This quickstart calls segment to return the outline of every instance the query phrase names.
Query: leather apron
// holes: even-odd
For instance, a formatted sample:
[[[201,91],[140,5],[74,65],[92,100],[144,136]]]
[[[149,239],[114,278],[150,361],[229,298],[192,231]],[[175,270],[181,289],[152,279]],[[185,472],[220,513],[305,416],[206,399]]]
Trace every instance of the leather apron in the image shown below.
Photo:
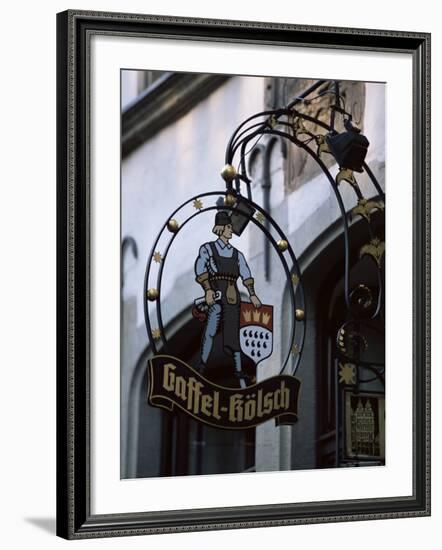
[[[212,256],[218,272],[209,276],[210,284],[212,289],[221,291],[221,298],[220,302],[222,310],[221,321],[224,348],[230,349],[232,352],[236,351],[240,351],[240,341],[239,337],[240,321],[240,297],[237,285],[237,280],[239,277],[238,252],[235,248],[230,258],[220,256],[213,241],[210,245],[212,252]]]

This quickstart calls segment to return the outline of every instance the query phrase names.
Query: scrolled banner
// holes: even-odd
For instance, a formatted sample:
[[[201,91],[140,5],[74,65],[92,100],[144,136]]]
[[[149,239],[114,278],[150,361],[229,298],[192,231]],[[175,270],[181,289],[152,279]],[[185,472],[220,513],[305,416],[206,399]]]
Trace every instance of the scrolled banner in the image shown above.
[[[208,380],[183,361],[175,357],[164,355],[157,355],[149,361],[149,381],[148,400],[150,405],[172,411],[176,407],[197,420],[218,428],[231,429],[245,429],[253,427],[274,418],[277,425],[294,424],[297,420],[297,410],[300,381],[293,376],[285,375],[275,376],[243,389],[226,387],[215,384]]]

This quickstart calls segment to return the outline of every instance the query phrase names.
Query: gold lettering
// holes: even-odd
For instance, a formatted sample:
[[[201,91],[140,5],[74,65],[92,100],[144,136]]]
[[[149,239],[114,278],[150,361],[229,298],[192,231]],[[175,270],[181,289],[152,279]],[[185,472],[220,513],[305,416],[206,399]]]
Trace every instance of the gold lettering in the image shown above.
[[[167,363],[164,365],[163,376],[163,387],[168,391],[173,391],[174,389],[175,375],[173,371],[177,368],[171,363]]]
[[[263,398],[262,393],[263,395],[263,390],[261,389],[259,389],[257,393],[257,415],[258,417],[262,417],[264,413],[263,410]]]
[[[282,409],[280,408],[287,409],[289,406],[289,397],[290,391],[285,385],[285,381],[282,381],[279,389],[275,391],[274,398],[274,408],[277,410]]]
[[[201,399],[201,411],[202,413],[208,415],[206,416],[211,416],[211,409],[213,400],[211,396],[204,394]]]
[[[273,394],[272,392],[268,392],[264,397],[264,408],[263,410],[264,414],[268,414],[272,411],[273,407],[273,401],[272,403],[273,398]]]
[[[281,389],[277,389],[274,393],[274,408],[275,410],[279,410],[281,407]]]
[[[183,400],[186,400],[187,396],[186,392],[187,384],[184,378],[180,376],[177,376],[175,382],[175,394]]]
[[[254,397],[247,396],[250,397],[246,402],[244,406],[244,416],[245,420],[251,420],[255,418],[256,412],[256,403],[255,399],[252,398]]]
[[[227,420],[223,413],[227,413],[228,421],[232,423],[250,422],[257,418],[261,418],[271,414],[275,411],[286,410],[290,407],[291,389],[287,387],[286,380],[282,380],[278,389],[264,393],[264,388],[255,389],[255,393],[236,393],[230,396],[227,408],[224,401],[228,395],[218,391],[209,383],[207,387],[194,376],[177,376],[177,366],[172,363],[165,363],[163,369],[163,377],[162,381],[164,390],[174,394],[174,401],[180,399],[193,414],[197,416],[201,414],[207,417],[212,417],[218,420]]]
[[[285,387],[285,382],[283,381],[281,385],[282,397],[283,405],[282,405],[284,409],[288,409],[289,408],[290,396],[290,389]]]
[[[213,408],[213,417],[217,419],[221,419],[221,417],[219,414],[219,393],[218,391],[214,391],[214,396],[213,394],[214,399]]]
[[[199,412],[199,405],[201,393],[201,389],[203,388],[203,384],[196,381],[195,377],[190,377],[188,383],[188,390],[187,409],[189,410],[193,409],[193,413],[196,414]]]
[[[235,394],[230,397],[229,404],[229,420],[233,422],[241,422],[243,419],[243,411],[242,402],[243,398],[241,394]]]

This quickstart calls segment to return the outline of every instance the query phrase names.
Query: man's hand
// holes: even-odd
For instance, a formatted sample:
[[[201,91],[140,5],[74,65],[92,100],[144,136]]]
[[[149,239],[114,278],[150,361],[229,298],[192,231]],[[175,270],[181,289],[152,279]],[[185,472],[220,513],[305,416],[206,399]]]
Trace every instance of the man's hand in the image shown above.
[[[257,309],[261,307],[261,302],[257,296],[256,295],[252,295],[250,298],[252,305]]]
[[[215,304],[215,291],[211,289],[207,289],[205,293],[205,300],[207,304],[209,307]]]

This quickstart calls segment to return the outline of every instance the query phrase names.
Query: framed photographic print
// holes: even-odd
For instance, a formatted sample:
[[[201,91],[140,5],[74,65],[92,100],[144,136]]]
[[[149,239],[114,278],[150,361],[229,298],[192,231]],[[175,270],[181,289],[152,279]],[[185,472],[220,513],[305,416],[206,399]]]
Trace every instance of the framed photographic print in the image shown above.
[[[430,55],[428,34],[76,11],[60,12],[57,19],[58,225],[57,535],[70,539],[429,515],[430,511],[429,322]]]

